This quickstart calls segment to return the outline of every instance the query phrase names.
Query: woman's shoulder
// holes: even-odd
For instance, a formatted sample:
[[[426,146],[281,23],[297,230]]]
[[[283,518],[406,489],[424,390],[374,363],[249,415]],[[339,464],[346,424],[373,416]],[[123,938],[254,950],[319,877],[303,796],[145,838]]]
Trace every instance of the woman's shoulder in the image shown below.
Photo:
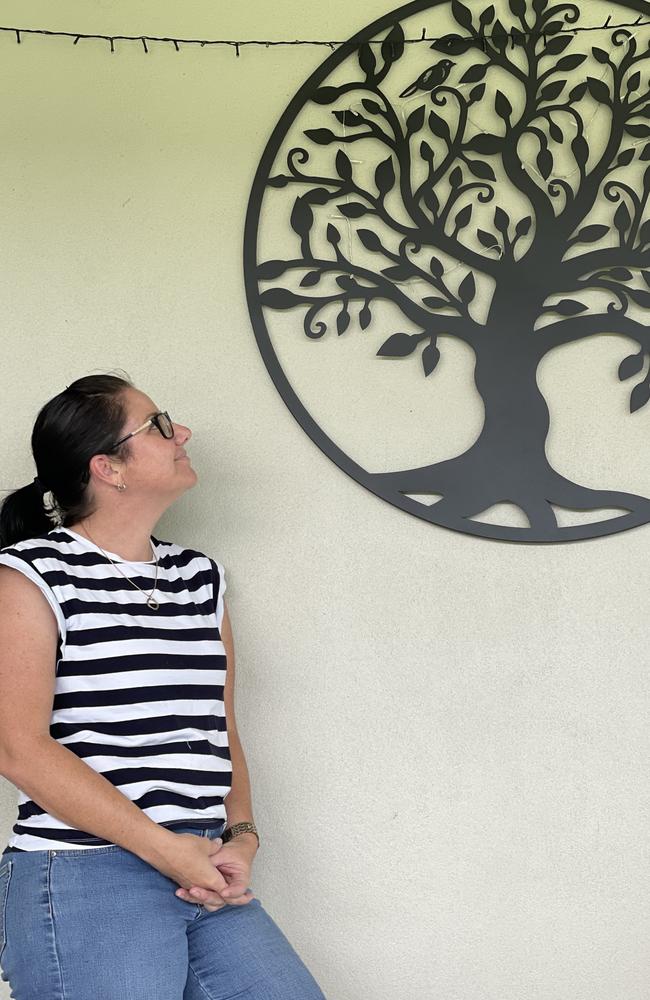
[[[23,555],[27,555],[32,552],[37,552],[55,548],[63,542],[66,542],[61,537],[58,529],[53,529],[40,535],[34,536],[14,542],[0,548],[0,554],[19,553]]]
[[[152,534],[151,538],[157,548],[160,555],[181,558],[186,562],[197,560],[209,565],[223,568],[221,561],[215,555],[207,553],[193,546],[162,539]]]

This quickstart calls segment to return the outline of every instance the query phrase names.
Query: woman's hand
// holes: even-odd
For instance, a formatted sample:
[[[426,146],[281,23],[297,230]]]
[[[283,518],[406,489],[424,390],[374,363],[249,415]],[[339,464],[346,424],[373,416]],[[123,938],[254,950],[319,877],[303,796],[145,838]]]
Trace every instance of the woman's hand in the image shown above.
[[[225,879],[226,885],[219,893],[195,885],[187,889],[179,888],[175,894],[186,901],[201,903],[208,911],[215,911],[227,905],[244,905],[254,898],[253,893],[248,889],[253,861],[258,848],[257,838],[252,833],[245,833],[234,838],[219,849],[217,853],[211,855],[210,860]]]

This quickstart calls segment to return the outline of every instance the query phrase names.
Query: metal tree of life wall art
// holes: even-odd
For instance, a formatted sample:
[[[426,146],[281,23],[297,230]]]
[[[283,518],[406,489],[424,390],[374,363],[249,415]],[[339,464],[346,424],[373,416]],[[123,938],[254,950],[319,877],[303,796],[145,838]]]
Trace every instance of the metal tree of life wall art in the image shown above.
[[[609,346],[600,380],[617,399],[626,428],[641,420],[650,395],[648,310],[650,306],[650,28],[643,24],[648,5],[640,0],[575,4],[538,0],[503,0],[499,2],[413,2],[384,16],[332,53],[297,93],[274,129],[256,173],[248,210],[244,248],[247,295],[254,332],[268,371],[289,409],[322,451],[359,483],[393,505],[432,523],[484,537],[525,542],[559,542],[615,533],[650,520],[650,499],[604,476],[588,484],[553,464],[548,453],[553,384],[540,385],[540,371],[562,373],[562,367],[545,368],[551,352],[570,350],[574,367],[605,337]],[[517,524],[490,521],[486,513],[505,504],[521,514]],[[457,430],[471,402],[473,415],[462,442]],[[561,512],[583,512],[589,520],[562,522]],[[561,394],[560,403],[574,399],[570,381]]]

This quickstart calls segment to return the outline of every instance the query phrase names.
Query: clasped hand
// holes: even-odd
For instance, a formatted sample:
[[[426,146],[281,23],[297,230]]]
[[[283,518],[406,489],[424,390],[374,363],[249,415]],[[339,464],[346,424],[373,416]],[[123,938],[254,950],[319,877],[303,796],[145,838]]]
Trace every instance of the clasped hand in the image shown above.
[[[222,846],[210,859],[222,877],[223,883],[218,892],[198,886],[193,886],[188,889],[180,888],[174,892],[178,897],[190,902],[201,903],[208,911],[215,911],[227,905],[245,905],[253,899],[254,895],[247,887],[250,881],[252,865],[257,848],[256,843],[253,847],[248,841],[257,839],[251,834],[244,834],[223,845],[219,837],[212,842]]]

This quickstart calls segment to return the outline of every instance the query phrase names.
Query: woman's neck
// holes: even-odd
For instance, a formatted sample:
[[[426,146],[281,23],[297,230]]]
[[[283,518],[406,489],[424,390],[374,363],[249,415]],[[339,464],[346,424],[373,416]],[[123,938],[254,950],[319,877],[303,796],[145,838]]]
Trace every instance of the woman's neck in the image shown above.
[[[146,562],[156,558],[150,540],[151,530],[141,524],[126,523],[114,524],[95,522],[91,517],[69,526],[70,530],[78,533],[100,548],[117,555],[126,561],[139,562]]]

